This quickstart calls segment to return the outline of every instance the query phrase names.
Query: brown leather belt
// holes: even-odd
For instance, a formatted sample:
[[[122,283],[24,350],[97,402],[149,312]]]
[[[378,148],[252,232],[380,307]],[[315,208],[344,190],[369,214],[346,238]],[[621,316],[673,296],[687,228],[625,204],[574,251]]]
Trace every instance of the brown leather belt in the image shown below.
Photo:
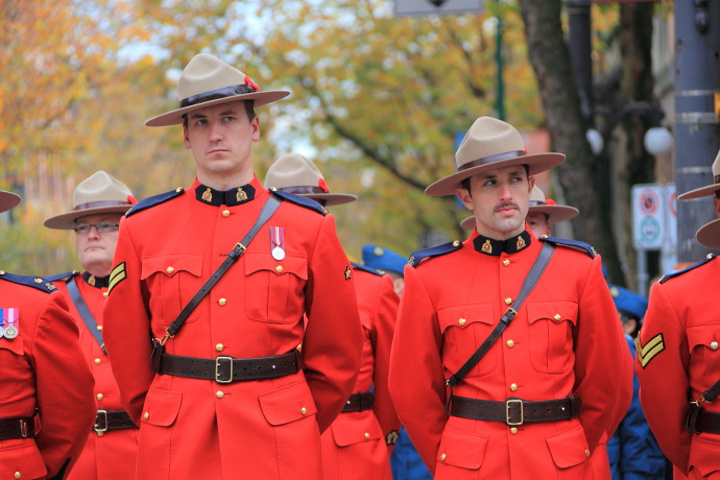
[[[190,378],[213,380],[218,383],[230,383],[238,381],[246,381],[277,378],[297,373],[301,367],[300,355],[297,348],[288,353],[274,356],[251,358],[235,358],[227,356],[220,356],[213,359],[208,359],[162,354],[161,361],[158,373]]]
[[[8,418],[0,419],[0,440],[31,438],[35,438],[34,425],[34,419],[31,417],[15,417],[13,418]]]
[[[690,410],[686,419],[686,425],[689,431],[693,433],[707,433],[720,434],[720,413],[709,412],[695,405],[691,405]]]
[[[136,424],[131,419],[129,415],[126,411],[109,411],[101,409],[97,411],[95,424],[93,425],[92,430],[98,433],[114,430],[125,429],[138,428]]]
[[[509,398],[505,402],[473,399],[462,397],[452,396],[449,411],[450,415],[471,419],[500,422],[505,423],[510,426],[517,426],[527,423],[548,422],[573,419],[579,415],[581,408],[581,401],[579,397],[572,396],[561,399],[544,401],[528,401],[517,398]]]
[[[358,412],[372,409],[374,405],[374,392],[357,392],[352,394],[351,394],[340,412]]]

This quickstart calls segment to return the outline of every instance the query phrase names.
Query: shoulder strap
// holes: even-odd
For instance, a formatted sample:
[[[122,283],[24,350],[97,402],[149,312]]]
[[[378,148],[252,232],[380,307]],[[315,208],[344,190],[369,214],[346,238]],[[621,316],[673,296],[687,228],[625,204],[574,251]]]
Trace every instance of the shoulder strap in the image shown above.
[[[446,386],[453,387],[459,383],[480,360],[499,337],[504,330],[516,316],[519,309],[526,297],[534,287],[541,276],[546,266],[549,261],[555,247],[552,243],[544,243],[540,253],[528,274],[517,297],[511,307],[504,313],[496,327],[475,352],[456,373],[451,376],[446,382]]]
[[[96,321],[82,297],[78,287],[73,276],[67,283],[68,292],[80,315],[85,325],[99,345],[105,355],[107,355],[107,351],[104,345],[101,332],[98,330]]]
[[[266,202],[257,220],[242,240],[236,244],[225,260],[182,310],[175,320],[170,325],[166,330],[167,334],[160,342],[163,346],[168,338],[174,337],[178,332],[190,314],[211,289],[230,267],[244,252],[249,244],[256,235],[260,229],[276,211],[282,201],[280,197],[271,195]]]

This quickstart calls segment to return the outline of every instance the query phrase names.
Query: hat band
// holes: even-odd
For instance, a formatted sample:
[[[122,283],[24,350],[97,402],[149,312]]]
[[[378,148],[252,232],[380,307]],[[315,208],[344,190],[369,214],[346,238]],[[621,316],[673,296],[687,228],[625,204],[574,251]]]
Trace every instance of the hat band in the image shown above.
[[[279,190],[286,192],[300,195],[305,194],[326,194],[330,192],[327,190],[323,190],[322,188],[313,186],[291,186],[287,187],[279,188]]]
[[[130,207],[131,205],[130,203],[119,201],[97,201],[93,202],[90,202],[79,204],[74,207],[74,211],[84,210],[92,208],[96,208],[116,206],[126,206]]]
[[[474,167],[486,165],[511,158],[515,158],[528,155],[524,150],[516,150],[480,158],[466,163],[458,167],[457,171],[460,172]]]
[[[546,205],[546,203],[542,201],[540,201],[532,200],[528,202],[529,206],[532,207],[542,206]]]
[[[251,85],[241,84],[222,88],[202,93],[185,98],[180,101],[180,108],[182,108],[193,105],[203,103],[222,98],[230,97],[238,95],[252,93],[257,90]]]

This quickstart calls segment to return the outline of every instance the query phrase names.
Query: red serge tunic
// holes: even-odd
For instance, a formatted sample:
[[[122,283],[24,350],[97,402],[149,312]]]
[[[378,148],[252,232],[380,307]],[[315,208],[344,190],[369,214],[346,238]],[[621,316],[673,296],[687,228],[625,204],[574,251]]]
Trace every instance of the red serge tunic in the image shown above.
[[[720,379],[720,310],[717,306],[717,282],[720,275],[720,261],[715,257],[673,275],[653,285],[649,299],[649,306],[638,338],[635,368],[640,384],[640,400],[648,422],[662,450],[674,465],[691,479],[714,478],[720,474],[720,435],[712,433],[693,434],[686,428],[685,423],[691,400],[695,400]],[[703,405],[704,410],[720,415],[720,403],[717,399]]]
[[[390,349],[399,299],[394,289],[392,278],[388,275],[373,274],[365,267],[354,267],[353,275],[364,334],[362,363],[354,392],[369,392],[372,388],[374,395],[373,409],[357,412],[345,412],[340,414],[329,428],[322,434],[322,447],[324,480],[391,480],[389,457],[400,425],[388,391],[388,377]]]
[[[286,354],[302,345],[302,371],[279,378],[221,384],[211,380],[157,374],[150,369],[151,336],[162,338],[167,327],[250,229],[270,195],[255,178],[242,190],[249,197],[232,206],[207,203],[199,193],[207,188],[195,181],[191,189],[138,203],[122,221],[104,316],[104,337],[125,408],[140,425],[137,479],[235,479],[239,478],[286,479],[321,479],[320,434],[336,417],[355,385],[361,358],[361,329],[350,266],[336,235],[333,217],[295,203],[312,202],[297,196],[283,202],[245,251],[189,316],[179,333],[166,343],[167,354],[212,359],[221,356],[249,358]],[[285,257],[270,253],[280,245]]]
[[[559,244],[539,281],[520,308],[517,316],[470,373],[454,389],[454,396],[503,402],[512,397],[533,401],[555,400],[575,395],[582,399],[582,412],[578,418],[554,422],[528,423],[512,428],[504,423],[449,416],[445,409],[449,391],[444,382],[462,366],[488,336],[518,294],[542,244],[526,230],[520,243],[515,238],[498,244],[492,252],[482,253],[484,240],[475,231],[468,240],[446,250],[450,253],[423,261],[415,268],[405,268],[405,289],[401,300],[391,356],[390,389],[399,415],[420,455],[437,479],[569,479],[593,478],[587,459],[605,431],[613,431],[630,405],[632,381],[631,359],[610,293],[602,276],[600,258],[585,251]]]
[[[100,434],[89,430],[86,444],[76,464],[68,475],[67,480],[125,480],[134,478],[137,452],[137,429],[115,429]],[[84,322],[74,302],[68,293],[68,277],[55,282],[56,286],[67,295],[70,310],[76,322],[79,332],[80,345],[95,379],[94,397],[97,402],[97,408],[108,411],[123,411],[119,390],[108,358]],[[79,273],[72,276],[84,301],[98,326],[102,329],[103,323],[102,313],[107,291],[107,279],[96,279],[87,273]],[[90,286],[86,278],[99,282]]]
[[[36,424],[36,438],[0,440],[0,478],[45,479],[57,475],[66,463],[71,467],[77,459],[95,419],[95,402],[92,395],[93,379],[78,343],[78,330],[68,310],[66,297],[47,281],[44,290],[17,283],[28,279],[0,272],[0,309],[17,309],[17,337],[11,338],[7,335],[0,337],[0,418],[33,417],[37,411]],[[8,327],[6,319],[4,328]]]

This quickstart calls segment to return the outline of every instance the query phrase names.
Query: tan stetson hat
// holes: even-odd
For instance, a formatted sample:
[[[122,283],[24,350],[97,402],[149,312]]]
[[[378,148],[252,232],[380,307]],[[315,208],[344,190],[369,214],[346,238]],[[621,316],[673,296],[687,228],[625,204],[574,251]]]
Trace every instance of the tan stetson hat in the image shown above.
[[[73,211],[51,217],[44,221],[44,226],[54,229],[73,229],[77,218],[105,213],[115,213],[124,214],[137,202],[126,185],[102,170],[93,174],[78,184],[73,194]]]
[[[715,184],[689,191],[678,196],[677,199],[682,200],[691,199],[714,195],[717,190],[720,190],[720,151],[712,165],[712,171]]]
[[[178,82],[178,90],[179,108],[147,120],[144,125],[151,126],[162,126],[182,124],[184,115],[191,111],[227,102],[236,101],[254,100],[255,108],[283,98],[291,93],[287,91],[262,91],[247,75],[212,55],[207,53],[200,53],[191,59],[183,71]]]
[[[720,218],[707,223],[698,230],[696,234],[696,237],[699,243],[711,249],[720,249]]]
[[[463,139],[455,155],[456,167],[456,172],[435,182],[426,188],[425,193],[433,196],[454,195],[456,189],[460,187],[463,180],[471,177],[485,170],[507,167],[517,165],[528,165],[530,176],[549,169],[562,163],[565,158],[564,154],[552,152],[536,154],[528,154],[526,150],[520,133],[511,125],[503,121],[489,117],[480,117],[473,124]]]
[[[14,193],[0,190],[0,213],[10,210],[16,206],[21,202],[21,197]]]
[[[535,185],[530,193],[529,202],[528,214],[534,213],[538,213],[547,215],[549,225],[571,219],[579,214],[579,210],[573,207],[557,204],[551,199],[547,199],[542,189]],[[464,219],[461,223],[461,227],[467,230],[471,230],[475,225],[475,216]]]
[[[331,193],[318,167],[311,161],[302,155],[294,153],[279,157],[270,167],[266,174],[264,184],[266,188],[276,188],[283,191],[300,195],[319,201],[323,201],[326,206],[338,205],[355,201],[357,197],[351,194],[341,194]]]

